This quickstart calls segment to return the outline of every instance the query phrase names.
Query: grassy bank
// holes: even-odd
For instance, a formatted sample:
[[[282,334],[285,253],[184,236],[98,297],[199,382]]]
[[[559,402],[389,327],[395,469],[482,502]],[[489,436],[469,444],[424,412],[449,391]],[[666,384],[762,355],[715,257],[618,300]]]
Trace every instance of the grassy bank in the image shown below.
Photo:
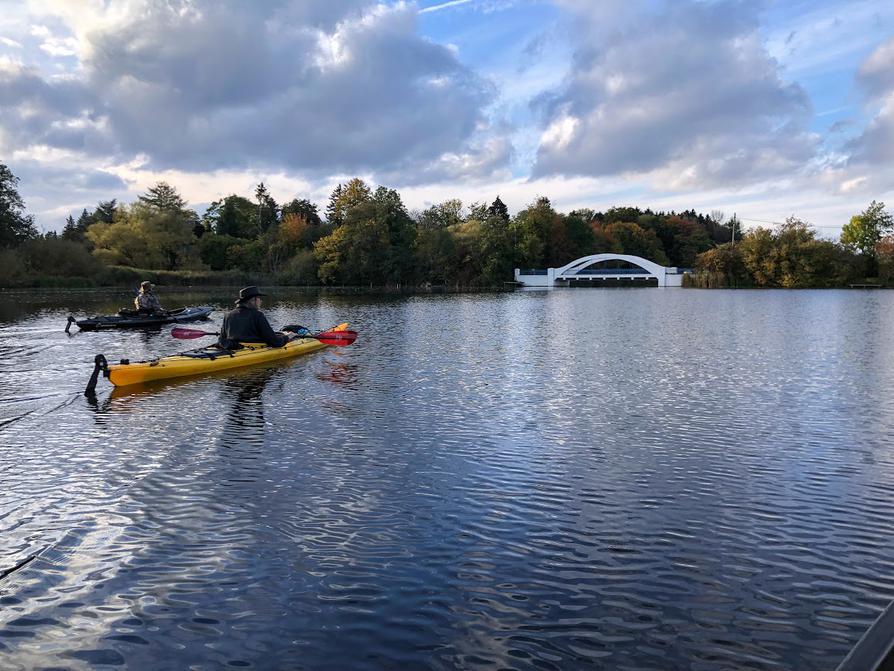
[[[161,286],[243,286],[251,284],[268,285],[276,283],[273,276],[259,273],[248,273],[237,271],[196,271],[192,270],[168,271],[141,269],[121,266],[111,266],[91,275],[71,276],[21,273],[11,278],[5,278],[1,288],[98,288],[102,287],[115,288],[120,287],[133,288],[146,279]]]
[[[748,276],[735,275],[718,272],[698,272],[684,275],[683,288],[718,289],[778,288],[809,288],[813,289],[822,288],[894,288],[894,280],[882,278],[852,278],[845,280],[832,278],[828,279],[817,278],[811,284],[801,284],[789,287],[783,286],[759,286]]]
[[[88,289],[112,288],[135,289],[143,280],[148,280],[161,287],[174,288],[192,288],[241,287],[249,285],[289,287],[325,292],[358,294],[421,293],[493,292],[506,290],[505,286],[424,285],[362,286],[343,286],[302,284],[297,285],[282,281],[275,274],[249,273],[238,271],[197,271],[193,270],[167,271],[140,269],[122,266],[111,266],[96,274],[89,276],[33,275],[18,274],[13,280],[6,278],[0,289]]]

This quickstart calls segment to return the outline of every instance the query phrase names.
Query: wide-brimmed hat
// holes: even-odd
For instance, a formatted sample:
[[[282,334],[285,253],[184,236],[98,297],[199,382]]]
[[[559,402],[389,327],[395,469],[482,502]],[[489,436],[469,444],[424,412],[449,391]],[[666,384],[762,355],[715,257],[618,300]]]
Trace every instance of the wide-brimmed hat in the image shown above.
[[[144,290],[148,289],[151,290],[154,286],[149,280],[141,282],[140,287],[140,288]]]
[[[257,286],[249,286],[241,289],[239,293],[239,297],[236,303],[238,304],[246,301],[252,298],[259,296],[266,296],[266,294],[262,293]]]

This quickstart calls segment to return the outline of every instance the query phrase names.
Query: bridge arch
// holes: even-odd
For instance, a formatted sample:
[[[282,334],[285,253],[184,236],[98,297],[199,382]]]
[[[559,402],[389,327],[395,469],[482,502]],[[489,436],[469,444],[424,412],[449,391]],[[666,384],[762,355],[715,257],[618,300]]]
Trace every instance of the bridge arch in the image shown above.
[[[549,287],[560,286],[575,279],[584,279],[593,273],[582,273],[587,267],[606,261],[624,261],[642,270],[643,273],[619,270],[613,274],[610,269],[599,275],[605,279],[612,277],[656,277],[659,287],[682,286],[683,274],[690,271],[676,268],[662,266],[645,258],[632,255],[611,253],[601,253],[581,257],[559,268],[551,268],[540,270],[533,269],[523,270],[515,268],[515,281],[517,285],[533,287]]]
[[[648,274],[652,275],[662,282],[667,272],[667,268],[641,257],[630,255],[607,253],[603,253],[582,257],[555,270],[555,279],[562,279],[574,277],[577,272],[598,263],[615,260],[624,261],[641,268]]]

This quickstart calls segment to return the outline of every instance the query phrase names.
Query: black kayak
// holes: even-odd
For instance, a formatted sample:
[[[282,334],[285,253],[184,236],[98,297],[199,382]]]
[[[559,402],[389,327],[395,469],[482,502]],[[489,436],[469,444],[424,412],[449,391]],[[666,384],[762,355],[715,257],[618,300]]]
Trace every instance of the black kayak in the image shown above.
[[[65,331],[69,332],[72,323],[76,324],[81,330],[86,331],[121,328],[155,327],[175,323],[182,323],[195,321],[207,318],[214,309],[209,306],[200,306],[198,307],[187,307],[176,310],[159,313],[141,313],[135,310],[123,309],[116,315],[99,316],[81,320],[77,320],[73,316],[69,316]]]

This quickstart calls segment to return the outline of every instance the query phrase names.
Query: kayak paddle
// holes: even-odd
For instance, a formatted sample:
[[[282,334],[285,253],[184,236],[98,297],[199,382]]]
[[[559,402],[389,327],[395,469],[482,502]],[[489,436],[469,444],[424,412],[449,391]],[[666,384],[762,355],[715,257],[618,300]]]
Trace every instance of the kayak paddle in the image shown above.
[[[342,346],[347,346],[353,343],[357,337],[357,332],[349,330],[337,331],[331,330],[322,332],[315,334],[308,334],[304,337],[314,338],[327,345]],[[174,327],[171,332],[172,336],[179,339],[194,339],[209,336],[217,336],[220,332],[210,332],[184,327]]]

